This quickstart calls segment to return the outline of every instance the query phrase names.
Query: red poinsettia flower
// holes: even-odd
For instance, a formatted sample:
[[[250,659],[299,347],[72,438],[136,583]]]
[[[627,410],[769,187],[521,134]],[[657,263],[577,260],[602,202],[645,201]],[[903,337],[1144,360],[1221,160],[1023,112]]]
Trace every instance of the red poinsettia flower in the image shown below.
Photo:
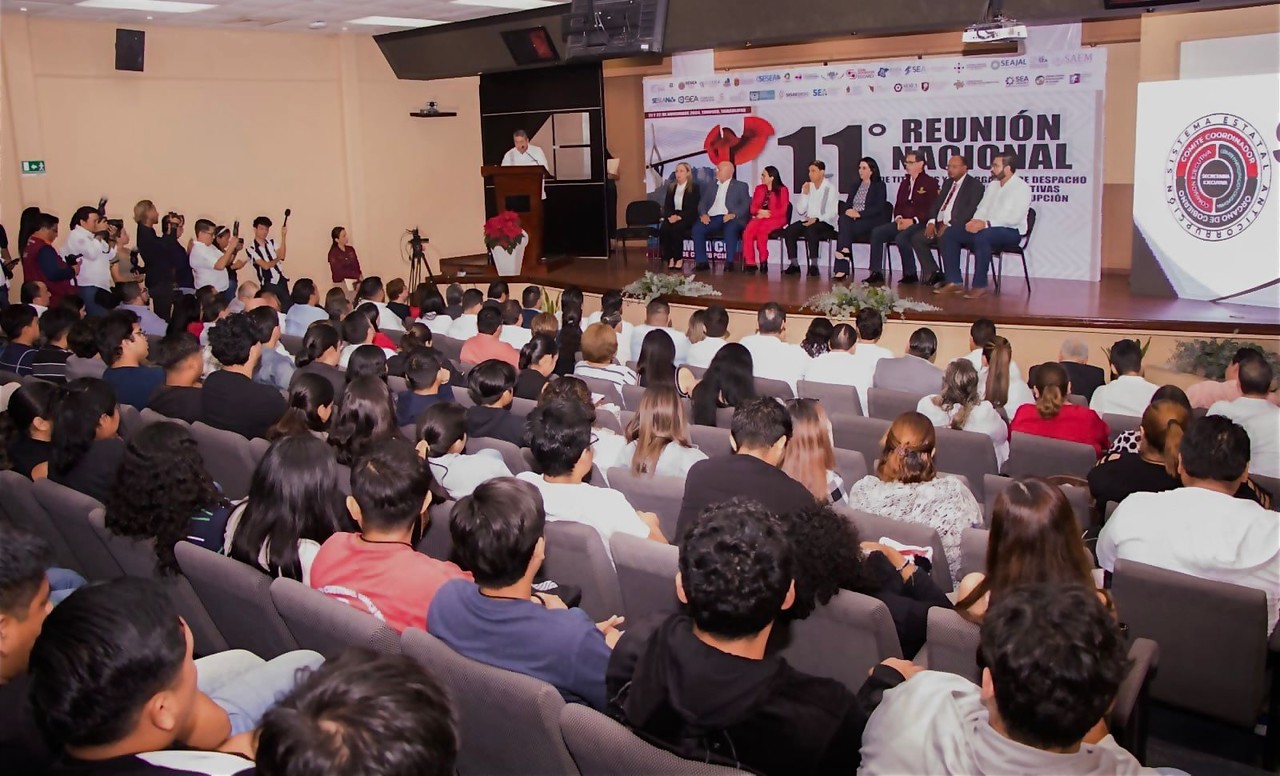
[[[507,251],[512,251],[525,237],[518,213],[511,211],[504,211],[486,221],[484,225],[484,238],[487,249],[492,250],[495,246]]]

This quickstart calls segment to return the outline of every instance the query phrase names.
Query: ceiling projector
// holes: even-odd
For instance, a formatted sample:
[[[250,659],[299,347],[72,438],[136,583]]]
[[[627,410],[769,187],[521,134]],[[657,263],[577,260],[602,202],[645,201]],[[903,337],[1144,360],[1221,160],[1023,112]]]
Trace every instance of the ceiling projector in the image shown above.
[[[1009,41],[1018,41],[1025,40],[1028,35],[1026,26],[1010,19],[1003,19],[990,22],[971,25],[962,34],[962,43],[967,45]]]

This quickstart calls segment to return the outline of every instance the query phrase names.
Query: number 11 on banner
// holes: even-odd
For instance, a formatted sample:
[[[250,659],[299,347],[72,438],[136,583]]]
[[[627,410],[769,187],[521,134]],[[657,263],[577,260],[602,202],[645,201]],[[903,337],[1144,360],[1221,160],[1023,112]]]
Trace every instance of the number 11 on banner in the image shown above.
[[[858,180],[858,165],[863,155],[863,125],[857,124],[848,126],[837,132],[822,138],[822,144],[837,147],[836,180],[846,183]],[[816,127],[803,127],[789,135],[777,138],[777,144],[792,149],[793,167],[792,180],[796,182],[796,191],[808,178],[808,168],[811,161],[817,158]]]

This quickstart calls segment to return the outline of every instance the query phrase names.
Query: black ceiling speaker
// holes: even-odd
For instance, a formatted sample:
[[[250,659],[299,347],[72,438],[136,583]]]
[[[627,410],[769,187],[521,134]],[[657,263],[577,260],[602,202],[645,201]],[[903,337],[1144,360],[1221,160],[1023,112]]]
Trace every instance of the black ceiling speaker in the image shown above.
[[[129,71],[140,72],[144,71],[145,35],[143,31],[123,29],[116,29],[115,69],[119,71]]]

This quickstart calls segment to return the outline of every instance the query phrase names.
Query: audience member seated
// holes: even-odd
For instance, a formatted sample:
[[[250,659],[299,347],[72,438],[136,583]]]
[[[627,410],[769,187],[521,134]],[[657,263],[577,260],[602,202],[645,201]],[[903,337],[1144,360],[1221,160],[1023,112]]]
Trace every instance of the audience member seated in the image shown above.
[[[358,460],[392,439],[403,440],[395,415],[394,401],[387,384],[377,377],[365,376],[351,381],[346,386],[330,423],[327,441],[334,452],[337,462],[345,466],[354,466]]]
[[[655,386],[647,389],[643,394],[639,408],[625,430],[627,445],[612,465],[629,468],[635,474],[678,477],[683,479],[694,464],[706,459],[707,455],[690,443],[688,424],[680,398],[675,389],[669,386]]]
[[[639,379],[636,373],[630,367],[616,362],[618,344],[616,331],[605,323],[596,323],[586,328],[581,339],[582,361],[578,362],[573,371],[573,376],[603,380],[618,386],[638,384]]]
[[[930,395],[939,391],[943,382],[944,373],[935,363],[938,341],[935,333],[927,328],[919,328],[911,334],[907,351],[900,357],[877,360],[872,382],[873,387],[921,395]]]
[[[532,329],[532,322],[535,317],[542,312],[541,307],[544,292],[541,287],[534,285],[527,285],[523,291],[521,300],[522,306],[522,315],[521,326],[528,329]]]
[[[201,422],[215,428],[231,431],[250,439],[265,436],[267,431],[283,414],[287,406],[280,392],[270,386],[254,382],[252,378],[261,357],[262,345],[254,335],[252,324],[245,314],[230,315],[210,332],[211,353],[223,367],[207,376],[201,390],[202,405]]]
[[[32,647],[40,633],[43,623],[53,607],[49,573],[54,553],[44,540],[5,517],[0,517],[0,655],[0,759],[7,772],[18,774],[44,773],[55,756],[36,726],[27,703],[29,681],[27,670]]]
[[[37,351],[32,362],[32,377],[64,385],[67,380],[66,371],[67,360],[72,354],[68,344],[69,332],[80,319],[77,313],[64,308],[55,308],[39,318],[39,327],[44,343]]]
[[[688,759],[720,763],[765,774],[854,772],[857,768],[863,726],[882,693],[918,670],[905,661],[891,659],[874,668],[871,676],[856,695],[835,680],[802,674],[778,656],[765,655],[773,624],[795,601],[796,554],[782,526],[762,505],[745,497],[710,506],[691,521],[681,541],[676,591],[689,612],[629,627],[614,649],[606,675],[610,712],[641,736]]]
[[[411,317],[411,311],[409,303],[409,292],[406,281],[402,278],[397,277],[388,282],[385,287],[385,307],[389,310],[401,321]]]
[[[802,484],[779,469],[784,459],[788,441],[792,434],[792,421],[787,409],[773,398],[761,397],[747,400],[738,406],[733,415],[730,442],[735,454],[728,456],[713,456],[689,468],[677,529],[677,539],[684,536],[702,511],[708,506],[739,496],[753,499],[775,514],[786,514],[811,507],[815,502],[814,495]]]
[[[443,297],[437,292],[425,294],[422,300],[418,322],[424,325],[432,332],[433,336],[450,336],[449,331],[455,321],[445,311],[446,306]]]
[[[0,311],[0,328],[8,342],[0,350],[0,371],[5,371],[24,376],[31,376],[40,338],[40,329],[39,320],[35,309],[29,305],[11,305]]]
[[[636,359],[637,355],[631,351],[630,338],[623,335],[623,320],[621,311],[615,311],[604,314],[599,321],[613,330],[618,341],[618,346],[615,358],[617,362],[625,364]]]
[[[970,328],[970,343],[971,351],[964,357],[971,362],[980,373],[984,368],[983,352],[987,344],[998,335],[995,323],[989,319],[981,318],[973,323]],[[1017,363],[1011,359],[1009,363],[1009,373],[1010,381],[1020,383],[1025,382]]]
[[[9,397],[6,411],[0,415],[0,450],[3,450],[6,465],[2,468],[14,471],[33,480],[48,477],[52,445],[52,429],[59,389],[50,383],[33,381],[19,386]]]
[[[253,472],[247,498],[237,503],[227,519],[222,543],[224,554],[274,577],[286,577],[310,585],[311,569],[322,544],[339,531],[349,531],[354,529],[340,484],[342,476],[332,453],[322,441],[305,435],[281,438],[271,445]]]
[[[832,333],[828,339],[826,351],[815,357],[806,365],[803,376],[806,381],[830,385],[854,386],[860,372],[866,371],[868,364],[859,362],[855,355],[858,337],[856,327],[846,323],[841,323],[832,327]],[[865,390],[858,393],[860,401],[865,402]],[[869,368],[876,368],[873,361]]]
[[[917,405],[916,411],[928,418],[935,426],[984,434],[992,439],[998,466],[1002,469],[1009,455],[1009,427],[988,401],[981,399],[978,389],[979,376],[967,359],[959,359],[949,363],[943,377],[942,392],[922,398]]]
[[[478,364],[486,360],[496,359],[517,367],[519,359],[519,351],[501,338],[503,327],[501,310],[492,306],[484,305],[477,315],[477,334],[466,340],[462,348],[460,359],[463,363]]]
[[[125,441],[119,437],[120,414],[113,387],[100,380],[82,378],[69,383],[55,402],[53,410],[52,447],[48,465],[49,479],[105,503],[125,450]]]
[[[1111,503],[1119,503],[1135,492],[1161,492],[1182,487],[1178,472],[1179,454],[1178,449],[1185,429],[1191,418],[1189,408],[1173,400],[1157,400],[1148,406],[1143,415],[1140,430],[1138,452],[1109,452],[1088,475],[1089,486],[1097,509],[1103,515]]]
[[[351,353],[347,363],[345,378],[348,384],[361,377],[374,377],[386,384],[389,373],[388,362],[386,351],[376,345],[369,344],[357,347]]]
[[[629,360],[632,354],[639,352],[633,344],[635,336],[635,326],[622,319],[622,314],[624,299],[620,290],[612,289],[603,293],[600,299],[601,309],[585,317],[582,324],[584,328],[604,320],[616,318],[619,322],[615,328],[618,336],[619,361],[624,363]]]
[[[1001,411],[1008,417],[1014,417],[1021,406],[1036,404],[1035,395],[1014,369],[1011,344],[1003,337],[995,335],[983,346],[982,367],[979,371],[979,392],[997,411]]]
[[[250,280],[239,284],[235,292],[235,298],[229,302],[227,310],[229,314],[234,314],[246,312],[249,308],[249,304],[254,300],[262,287],[257,281]]]
[[[812,358],[816,358],[830,350],[829,342],[835,326],[828,318],[819,316],[812,320],[801,343],[801,347]]]
[[[386,291],[380,277],[370,276],[362,279],[357,289],[355,306],[359,307],[366,303],[371,304],[377,309],[378,313],[376,320],[376,328],[399,332],[403,330],[403,324],[402,319],[388,307]]]
[[[780,521],[795,553],[795,603],[786,613],[785,620],[804,620],[820,605],[825,605],[842,589],[874,597],[886,604],[894,623],[903,652],[910,660],[926,642],[928,610],[935,606],[950,609],[952,605],[924,567],[915,564],[897,550],[875,542],[860,542],[856,524],[827,505],[816,505],[808,509],[781,516]]]
[[[661,330],[652,330],[645,337],[638,357],[637,372],[640,385],[649,388],[660,386],[674,387],[682,398],[687,398],[697,383],[697,379],[692,371],[682,366],[678,368],[675,364],[675,346],[668,334]]]
[[[150,308],[150,298],[147,291],[140,283],[132,281],[117,284],[116,291],[121,300],[120,305],[115,309],[133,312],[137,317],[143,334],[147,336],[163,337],[167,331],[167,323]]]
[[[600,711],[606,711],[605,676],[612,649],[620,637],[621,617],[613,616],[597,624],[580,608],[569,609],[555,595],[533,592],[533,582],[546,556],[546,541],[543,535],[546,518],[538,488],[511,477],[484,482],[454,507],[450,523],[455,558],[475,576],[475,583],[452,581],[442,586],[430,605],[429,632],[466,658],[539,679],[556,687],[568,703],[584,703]]]
[[[1249,475],[1250,441],[1246,431],[1226,417],[1208,416],[1191,421],[1180,443],[1179,475],[1185,488],[1157,493],[1134,493],[1121,502],[1100,533],[1096,549],[1099,566],[1112,572],[1118,559],[1130,560],[1205,579],[1260,589],[1267,594],[1268,633],[1274,631],[1280,610],[1280,524],[1275,515],[1252,500],[1234,497]]]
[[[265,776],[303,776],[357,771],[364,776],[453,776],[460,743],[456,720],[447,693],[427,669],[408,656],[382,654],[354,646],[298,680],[297,686],[263,715],[256,740],[255,773]]]
[[[101,320],[100,318],[86,318],[75,322],[68,333],[67,342],[72,354],[67,357],[65,375],[68,382],[83,378],[100,378],[106,369],[106,364],[102,361],[97,348],[97,328]]]
[[[346,316],[341,323],[341,332],[344,345],[341,351],[337,366],[345,370],[348,365],[352,353],[358,348],[365,345],[372,345],[378,347],[384,351],[384,357],[389,358],[396,354],[393,350],[376,345],[375,339],[378,332],[376,328],[371,322],[368,315],[356,310]]]
[[[645,337],[651,330],[660,329],[669,334],[676,348],[676,364],[685,364],[691,347],[685,333],[671,326],[670,304],[664,299],[660,297],[652,300],[646,306],[646,320],[644,324],[632,327],[629,343],[629,352],[634,355],[639,353]],[[622,306],[618,304],[619,314]]]
[[[323,441],[327,440],[329,423],[336,403],[336,397],[332,384],[319,375],[308,373],[295,375],[288,392],[287,408],[278,421],[267,432],[264,438],[273,441],[284,437],[302,435],[313,436]]]
[[[747,400],[756,397],[753,375],[753,356],[741,343],[728,343],[717,352],[702,379],[691,392],[692,406],[692,420],[695,425],[716,426],[717,409],[737,407]]]
[[[329,320],[328,314],[320,305],[319,291],[314,281],[308,278],[296,280],[290,295],[291,305],[284,324],[284,335],[302,337],[313,323]]]
[[[309,327],[303,338],[302,349],[295,359],[296,367],[295,374],[312,373],[323,377],[330,382],[336,395],[340,395],[345,386],[345,372],[341,365],[341,352],[339,332],[329,323],[317,323]]]
[[[478,450],[473,454],[465,453],[468,437],[466,432],[467,420],[466,408],[451,402],[442,402],[429,406],[417,419],[417,453],[428,461],[433,474],[452,500],[457,500],[472,493],[480,484],[499,477],[512,477],[511,473],[500,453],[487,449]]]
[[[934,528],[939,534],[946,558],[933,558],[933,563],[948,563],[953,581],[959,580],[961,534],[966,528],[983,526],[982,508],[961,478],[937,475],[934,462],[936,438],[933,424],[918,411],[901,414],[893,423],[883,441],[881,454],[874,473],[851,485],[848,492],[848,506],[876,515]]]
[[[1114,740],[1103,721],[1129,669],[1127,638],[1104,606],[1085,587],[1039,584],[1014,590],[995,604],[982,625],[978,659],[983,668],[981,685],[957,675],[935,671],[922,672],[897,691],[887,694],[868,722],[863,737],[861,773],[963,773],[970,774],[1057,773],[1133,774],[1158,772],[1144,767]]]
[[[407,325],[406,329],[401,335],[399,340],[396,344],[395,354],[387,359],[387,371],[390,376],[405,377],[405,368],[408,355],[416,349],[433,347],[433,335],[430,329],[424,324],[415,321]]]
[[[880,361],[894,357],[893,352],[878,344],[883,334],[884,318],[880,312],[870,307],[863,307],[857,311],[855,317],[858,339],[854,352],[852,375],[849,382],[856,387],[864,410],[869,406],[867,392],[874,382],[874,376]]]
[[[1012,482],[996,499],[989,527],[985,571],[966,574],[957,587],[955,608],[968,619],[981,623],[993,600],[998,601],[1015,589],[1026,585],[1047,584],[1060,588],[1079,586],[1091,589],[1095,587],[1092,556],[1081,537],[1081,530],[1070,502],[1059,487],[1039,478],[1028,478]],[[1110,604],[1104,593],[1098,592],[1101,601]]]
[[[453,401],[453,390],[448,384],[451,376],[439,352],[431,348],[418,348],[411,352],[406,359],[405,377],[410,389],[396,395],[396,423],[401,426],[413,425],[427,408],[440,402]]]
[[[1111,454],[1123,452],[1139,453],[1141,448],[1141,427],[1130,430],[1122,431],[1115,436],[1107,453]],[[1178,386],[1171,384],[1159,387],[1152,395],[1150,405],[1160,401],[1175,401],[1186,409],[1188,416],[1191,416],[1192,408],[1186,393]]]
[[[552,375],[559,355],[559,350],[554,336],[539,333],[532,335],[531,339],[521,350],[518,365],[520,370],[514,389],[515,397],[530,400],[536,400]]]
[[[739,343],[751,353],[754,377],[785,381],[796,393],[798,381],[803,378],[812,360],[802,347],[786,342],[786,315],[781,306],[774,302],[768,302],[757,313],[757,333],[743,338]]]
[[[1009,425],[1012,431],[1090,445],[1100,458],[1109,445],[1109,427],[1092,409],[1075,405],[1066,400],[1071,388],[1066,370],[1059,364],[1051,362],[1033,368],[1033,388],[1036,404],[1020,406]]]
[[[153,391],[147,402],[146,407],[167,417],[190,423],[199,421],[203,412],[202,389],[199,382],[203,371],[203,355],[197,338],[188,332],[180,331],[168,335],[159,342],[151,355],[151,361],[163,369],[166,381]]]
[[[499,335],[500,339],[518,352],[530,339],[532,332],[521,325],[522,317],[522,308],[520,302],[510,299],[502,304],[501,315],[502,328]]]
[[[462,310],[450,326],[446,336],[465,342],[478,333],[478,315],[484,303],[484,294],[477,289],[467,289],[462,296]]]
[[[524,419],[512,414],[510,410],[517,376],[516,371],[511,365],[503,361],[492,360],[479,364],[468,373],[468,394],[474,406],[467,408],[467,434],[471,437],[484,437],[500,439],[519,446],[525,446],[525,424]]]
[[[844,503],[847,499],[843,479],[835,470],[836,463],[830,420],[817,399],[794,399],[786,404],[791,419],[792,431],[787,443],[780,469],[805,487],[819,503]]]
[[[578,308],[572,306],[562,311],[562,324],[557,335],[557,342],[560,352],[555,369],[555,374],[562,376],[571,375],[576,367],[577,363],[577,356],[581,348],[581,340],[583,332],[580,323],[582,311]]]
[[[728,312],[723,305],[714,304],[705,309],[705,337],[696,342],[692,342],[688,350],[686,362],[687,366],[707,369],[716,354],[727,342],[729,322]]]
[[[1231,363],[1226,366],[1224,381],[1206,380],[1194,384],[1187,388],[1186,392],[1193,408],[1206,410],[1218,401],[1229,401],[1239,398],[1243,395],[1239,385],[1238,372],[1240,364],[1249,358],[1265,358],[1262,352],[1254,347],[1242,347],[1237,350],[1233,356]],[[1268,398],[1275,403],[1280,400],[1276,394],[1271,394]]]
[[[1267,399],[1274,377],[1272,368],[1264,358],[1252,357],[1244,360],[1237,366],[1238,382],[1242,395],[1237,399],[1216,401],[1208,410],[1209,415],[1226,417],[1241,426],[1248,433],[1251,445],[1250,460],[1250,473],[1275,478],[1280,477],[1280,408]]]
[[[505,281],[499,280],[490,282],[487,291],[485,304],[500,310],[502,305],[509,299],[509,286]]]
[[[253,329],[254,336],[262,346],[260,363],[253,379],[258,383],[270,386],[280,391],[287,391],[296,368],[292,356],[281,353],[278,348],[281,332],[279,321],[280,313],[268,306],[261,306],[249,311],[248,317]]]
[[[328,316],[329,322],[335,326],[339,325],[352,310],[352,304],[341,287],[333,287],[326,294],[324,309]]]
[[[42,317],[52,306],[52,297],[47,284],[42,281],[29,281],[23,283],[19,289],[19,303],[29,305],[35,309],[38,316]]]
[[[411,627],[426,629],[431,601],[441,586],[452,579],[471,579],[471,574],[448,562],[434,559],[414,549],[425,530],[428,508],[433,501],[446,498],[425,462],[421,460],[411,444],[402,440],[389,440],[352,466],[351,496],[347,498],[347,507],[360,529],[360,533],[338,532],[325,541],[312,564],[310,586],[359,610],[367,612],[399,632]]]
[[[1143,376],[1142,360],[1144,355],[1142,345],[1135,339],[1121,339],[1114,343],[1108,355],[1112,370],[1110,383],[1096,388],[1089,405],[1098,415],[1111,414],[1140,417],[1158,386],[1146,380]]]
[[[451,319],[456,320],[463,314],[465,305],[464,291],[461,285],[457,283],[451,283],[446,288],[445,294],[446,308],[446,313]],[[480,294],[481,305],[483,302],[483,296],[477,289],[475,293]]]
[[[1093,366],[1088,363],[1088,344],[1080,338],[1072,337],[1064,341],[1059,351],[1059,363],[1067,373],[1073,394],[1081,396],[1090,401],[1094,393],[1105,381],[1105,374],[1100,367]]]
[[[149,344],[139,327],[137,316],[130,311],[116,310],[104,317],[97,330],[98,343],[101,356],[108,365],[102,379],[113,386],[120,402],[140,409],[146,406],[152,393],[166,381],[163,369],[142,365],[149,353]]]
[[[576,404],[591,421],[591,446],[595,460],[601,462],[602,467],[608,467],[610,463],[618,461],[627,442],[624,434],[619,434],[612,429],[601,425],[598,415],[609,410],[597,411],[590,390],[583,381],[575,377],[567,376],[549,382],[538,398],[537,406],[553,404],[559,401],[569,401]]]

